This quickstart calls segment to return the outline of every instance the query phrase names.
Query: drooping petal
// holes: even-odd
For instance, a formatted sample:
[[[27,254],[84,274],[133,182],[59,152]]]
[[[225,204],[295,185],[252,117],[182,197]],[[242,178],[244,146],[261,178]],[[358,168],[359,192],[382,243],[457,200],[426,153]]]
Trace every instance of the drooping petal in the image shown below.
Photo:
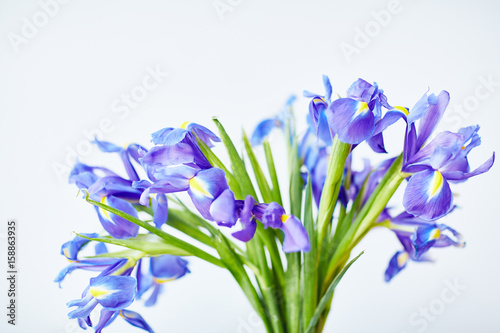
[[[163,287],[162,289],[163,285],[155,282],[153,282],[152,287],[152,291],[150,295],[146,301],[145,301],[144,305],[147,307],[153,306],[157,303],[158,297],[162,291]]]
[[[391,259],[385,273],[385,281],[388,282],[403,269],[405,268],[407,263],[409,259],[409,254],[405,251],[398,251]]]
[[[406,188],[403,199],[403,204],[407,212],[426,220],[434,220],[444,216],[449,213],[453,206],[453,197],[448,182],[439,171],[425,170],[411,176]]]
[[[215,146],[213,142],[221,142],[221,139],[209,129],[201,125],[194,123],[189,123],[186,127],[186,129],[192,133],[193,133],[209,147],[211,148]]]
[[[93,184],[88,188],[89,195],[95,200],[98,201],[105,197],[112,195],[118,198],[120,198],[128,201],[137,202],[142,192],[132,187],[132,181],[124,179],[120,177],[110,176],[100,178]]]
[[[295,216],[291,215],[283,215],[282,220],[283,222],[280,228],[284,233],[283,251],[286,253],[303,251],[306,252],[310,250],[310,243],[309,238],[307,232],[301,222]]]
[[[182,277],[186,274],[190,272],[187,266],[188,262],[180,257],[171,255],[163,255],[151,258],[150,265],[150,270],[151,274],[155,277],[156,282],[162,283],[174,280]]]
[[[113,322],[117,315],[117,311],[111,311],[104,308],[100,311],[100,316],[99,321],[96,327],[95,328],[95,333],[100,333],[104,327],[106,327]]]
[[[151,333],[153,333],[153,332],[152,328],[148,325],[141,315],[135,312],[128,310],[124,309],[119,312],[121,317],[125,319],[127,322],[133,326],[140,328]]]
[[[224,171],[218,168],[210,168],[212,169],[202,170],[196,174],[196,176],[190,179],[188,193],[197,209],[204,218],[210,220],[214,220],[210,214],[210,207],[212,203],[224,190],[228,189],[228,187]]]
[[[105,230],[109,232],[111,236],[120,239],[128,238],[137,236],[139,230],[139,226],[119,216],[96,207],[100,221]],[[127,201],[112,196],[106,197],[106,200],[108,205],[125,213],[137,218],[138,217],[136,209]]]
[[[213,201],[210,207],[210,214],[214,220],[218,225],[224,226],[231,227],[235,224],[237,220],[237,216],[236,205],[234,194],[231,190],[227,189]]]
[[[375,121],[373,114],[369,108],[367,103],[354,100],[350,98],[342,98],[334,101],[332,103],[326,111],[329,124],[333,132],[336,133],[341,141],[350,144],[358,144],[367,139],[373,134]]]
[[[77,235],[71,241],[64,243],[61,247],[61,254],[65,256],[67,259],[72,260],[77,260],[77,257],[79,252],[89,241],[88,239],[81,237]],[[82,236],[83,235],[90,238],[94,238],[98,237],[98,233],[82,233]]]
[[[242,230],[232,233],[232,236],[236,238],[241,241],[246,242],[252,239],[255,233],[257,225],[254,217],[252,213],[255,205],[255,199],[251,195],[247,195],[244,201],[243,206],[240,212],[240,221],[243,227]]]
[[[443,172],[443,176],[448,180],[454,182],[459,182],[486,172],[493,166],[495,159],[495,153],[493,153],[493,155],[485,162],[480,166],[473,171],[471,172],[467,172],[465,173],[461,171],[457,171]]]
[[[415,255],[417,258],[429,250],[436,242],[440,238],[441,234],[441,230],[434,224],[424,225],[417,228],[413,237],[413,243],[415,247]]]
[[[157,194],[155,200],[153,200],[153,202],[152,206],[154,214],[153,221],[156,227],[159,228],[167,221],[168,217],[168,201],[166,197],[166,195],[161,193],[162,194]]]
[[[377,133],[379,134],[374,135],[367,140],[367,142],[374,152],[379,153],[387,153],[384,143],[383,134],[381,133]]]
[[[136,288],[136,279],[129,276],[101,276],[94,278],[90,278],[89,293],[105,308],[113,311],[120,310],[128,306],[133,302]]]

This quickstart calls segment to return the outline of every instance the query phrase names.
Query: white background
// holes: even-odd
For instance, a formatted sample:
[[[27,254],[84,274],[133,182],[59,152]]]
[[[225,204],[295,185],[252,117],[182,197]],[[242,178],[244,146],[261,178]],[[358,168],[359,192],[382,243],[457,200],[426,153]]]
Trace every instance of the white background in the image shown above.
[[[428,88],[437,93],[446,88],[453,99],[442,127],[453,129],[479,123],[484,144],[470,155],[473,168],[487,159],[499,144],[500,67],[498,1],[400,0],[393,9],[387,0],[367,1],[211,1],[73,1],[61,5],[45,23],[41,5],[35,1],[0,1],[0,121],[1,163],[0,219],[3,233],[7,219],[16,218],[19,226],[18,326],[7,326],[4,310],[0,310],[0,332],[78,332],[67,318],[66,301],[78,298],[90,275],[74,272],[59,288],[51,281],[67,262],[59,254],[60,245],[71,237],[71,231],[100,231],[100,226],[92,208],[76,196],[76,189],[66,183],[65,163],[69,150],[80,149],[82,162],[120,166],[114,156],[104,156],[95,149],[88,153],[85,132],[96,130],[103,121],[112,124],[103,138],[118,143],[137,142],[148,146],[150,133],[163,127],[178,126],[187,119],[213,127],[210,118],[217,114],[234,138],[239,137],[242,126],[250,132],[259,120],[275,113],[292,92],[300,96],[303,88],[323,94],[321,74],[330,75],[335,92],[343,94],[350,83],[359,77],[379,83],[393,105],[412,106]],[[455,187],[459,209],[445,221],[466,236],[467,248],[435,250],[435,264],[411,264],[388,285],[382,279],[389,259],[400,246],[394,236],[382,230],[372,232],[359,247],[367,252],[353,267],[339,286],[326,332],[499,332],[500,289],[498,283],[500,252],[498,206],[499,169],[497,165],[487,174]],[[246,299],[228,273],[191,258],[191,275],[167,285],[158,305],[150,310],[135,306],[157,332],[263,332]],[[157,68],[170,74],[127,114],[114,112],[123,94],[130,94],[148,74],[148,70]],[[442,293],[451,296],[445,281],[456,281],[466,289],[423,325],[419,309],[439,305]],[[402,126],[396,126],[386,135],[392,155],[402,146]],[[295,107],[300,120],[305,116],[308,102],[302,96]],[[135,331],[119,319],[107,332]],[[0,306],[6,304],[6,280],[0,279]],[[372,12],[394,10],[380,25]],[[340,47],[349,44],[358,51],[347,58]],[[219,2],[232,9],[220,14],[214,7]],[[35,21],[40,27],[30,32],[26,26]],[[367,29],[370,36],[362,40],[359,34]],[[370,150],[359,147],[358,158]],[[483,80],[491,80],[497,83],[486,87]],[[5,238],[0,255],[5,258]],[[420,318],[418,326],[410,318]]]

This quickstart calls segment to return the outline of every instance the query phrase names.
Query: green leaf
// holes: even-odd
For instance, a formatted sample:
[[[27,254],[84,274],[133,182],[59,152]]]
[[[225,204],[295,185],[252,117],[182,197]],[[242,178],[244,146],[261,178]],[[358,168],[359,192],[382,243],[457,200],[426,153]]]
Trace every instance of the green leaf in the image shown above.
[[[78,236],[92,241],[96,241],[120,246],[145,253],[152,256],[162,255],[166,254],[180,256],[188,256],[192,255],[188,252],[172,245],[166,242],[160,238],[152,234],[139,234],[136,238],[124,239],[118,239],[108,236],[95,238],[91,238],[77,233]]]
[[[222,125],[218,120],[214,118],[213,120],[217,127],[219,131],[220,136],[226,148],[228,155],[230,159],[231,165],[234,175],[238,181],[240,185],[241,193],[241,197],[237,197],[237,199],[244,199],[248,194],[252,195],[258,202],[258,198],[252,183],[245,166],[244,162],[239,154],[230,138]]]
[[[215,265],[220,267],[224,267],[223,263],[218,259],[193,245],[184,241],[161,230],[131,215],[125,213],[121,211],[109,206],[99,202],[93,200],[89,198],[89,195],[87,191],[86,198],[87,202],[92,204],[127,220],[147,230],[163,239],[168,243],[179,248],[184,250],[192,255],[211,263]]]
[[[309,236],[310,244],[311,248],[310,251],[304,254],[303,276],[304,280],[303,312],[303,321],[302,319],[303,328],[305,329],[309,323],[312,317],[317,304],[317,297],[318,292],[317,287],[318,272],[316,252],[317,247],[316,244],[316,236],[315,229],[312,206],[313,206],[311,182],[310,175],[306,187],[306,191],[304,207],[304,215],[303,219],[305,228]]]
[[[250,279],[241,261],[238,256],[231,247],[226,238],[220,233],[218,241],[216,241],[215,245],[223,263],[233,276],[243,291],[253,307],[262,319],[267,331],[272,333],[272,328],[267,315],[264,309],[264,305]]]
[[[129,249],[127,250],[119,251],[103,253],[98,255],[90,256],[85,256],[83,257],[87,259],[100,258],[128,258],[135,257],[144,252],[136,250]]]
[[[280,188],[276,170],[273,156],[270,145],[267,139],[263,141],[263,145],[269,172],[272,183],[272,188],[273,200],[282,206],[283,206]]]
[[[300,333],[301,301],[301,281],[300,277],[301,271],[301,252],[297,253],[287,253],[287,270],[285,276],[286,281],[285,288],[286,303],[287,325],[287,333]],[[301,217],[302,192],[303,180],[300,171],[300,160],[298,156],[297,145],[296,139],[290,151],[290,201],[291,213],[297,217]]]
[[[350,267],[364,252],[362,252],[353,259],[346,265],[344,267],[341,271],[335,278],[329,286],[326,292],[321,299],[307,328],[305,333],[312,333],[323,311],[329,302],[331,298],[336,287],[346,272]]]
[[[249,140],[245,132],[243,130],[243,139],[246,151],[253,169],[260,192],[265,203],[269,203],[273,201],[273,195],[271,189],[265,176],[261,168],[253,150]]]
[[[345,163],[351,149],[351,145],[341,142],[336,135],[332,144],[332,151],[329,160],[327,174],[321,196],[318,214],[318,244],[322,244],[325,237],[333,215],[334,208],[335,208],[344,172]]]

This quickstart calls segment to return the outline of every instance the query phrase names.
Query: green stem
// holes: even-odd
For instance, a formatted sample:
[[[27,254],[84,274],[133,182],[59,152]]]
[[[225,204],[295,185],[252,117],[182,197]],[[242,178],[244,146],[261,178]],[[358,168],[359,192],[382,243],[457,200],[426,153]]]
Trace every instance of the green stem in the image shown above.
[[[318,244],[323,244],[323,241],[327,233],[328,227],[332,218],[334,209],[336,204],[343,176],[345,162],[351,150],[351,145],[341,142],[336,135],[332,144],[332,151],[329,160],[327,174],[320,201],[318,216]],[[319,254],[322,251],[318,251]]]
[[[401,173],[402,161],[402,155],[400,155],[393,163],[380,182],[352,223],[345,235],[341,240],[332,258],[329,263],[323,289],[324,290],[328,287],[329,283],[333,280],[335,271],[343,260],[347,260],[351,251],[354,247],[359,242],[372,226],[382,211],[407,175]]]

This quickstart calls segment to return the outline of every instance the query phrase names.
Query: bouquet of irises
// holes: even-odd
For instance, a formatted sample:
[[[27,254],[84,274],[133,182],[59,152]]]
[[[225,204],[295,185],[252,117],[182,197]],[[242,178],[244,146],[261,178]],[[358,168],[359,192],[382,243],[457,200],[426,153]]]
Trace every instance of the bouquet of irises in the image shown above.
[[[250,138],[243,132],[243,151],[239,151],[219,121],[214,119],[216,132],[196,123],[184,123],[178,128],[167,127],[152,134],[153,147],[147,148],[134,143],[123,147],[96,138],[94,142],[102,152],[116,154],[123,163],[125,177],[102,166],[89,166],[77,161],[68,180],[77,186],[86,201],[94,207],[103,230],[98,233],[79,233],[62,247],[61,252],[71,263],[57,275],[56,282],[61,283],[67,274],[75,270],[96,271],[79,299],[68,302],[70,318],[77,319],[81,328],[94,327],[98,333],[118,317],[138,328],[151,332],[152,328],[139,313],[127,309],[136,300],[144,300],[146,306],[154,305],[166,282],[178,279],[189,273],[187,257],[195,257],[228,271],[236,281],[269,332],[279,333],[322,332],[330,310],[334,291],[346,271],[362,253],[352,253],[356,245],[373,229],[379,227],[392,231],[401,243],[385,270],[385,280],[389,281],[412,261],[428,261],[430,249],[450,246],[463,247],[465,243],[459,233],[438,220],[455,210],[451,186],[489,170],[494,162],[494,155],[471,172],[467,153],[480,144],[479,125],[466,127],[454,133],[448,131],[433,134],[449,102],[449,92],[441,91],[438,95],[425,93],[412,108],[391,105],[382,89],[361,79],[352,84],[345,97],[334,98],[329,78],[324,75],[325,96],[305,91],[304,96],[310,100],[306,131],[297,134],[292,107],[295,97],[290,98],[280,113],[259,123]],[[353,155],[358,145],[366,142],[375,153],[385,154],[384,131],[395,122],[403,122],[402,153],[373,167],[367,159],[362,170],[354,170]],[[268,135],[282,131],[288,157],[288,173],[286,179],[280,179]],[[402,183],[405,188],[401,207],[387,204]],[[225,146],[229,162],[224,164],[212,149],[219,142]],[[90,314],[99,309],[99,321],[93,324]]]

